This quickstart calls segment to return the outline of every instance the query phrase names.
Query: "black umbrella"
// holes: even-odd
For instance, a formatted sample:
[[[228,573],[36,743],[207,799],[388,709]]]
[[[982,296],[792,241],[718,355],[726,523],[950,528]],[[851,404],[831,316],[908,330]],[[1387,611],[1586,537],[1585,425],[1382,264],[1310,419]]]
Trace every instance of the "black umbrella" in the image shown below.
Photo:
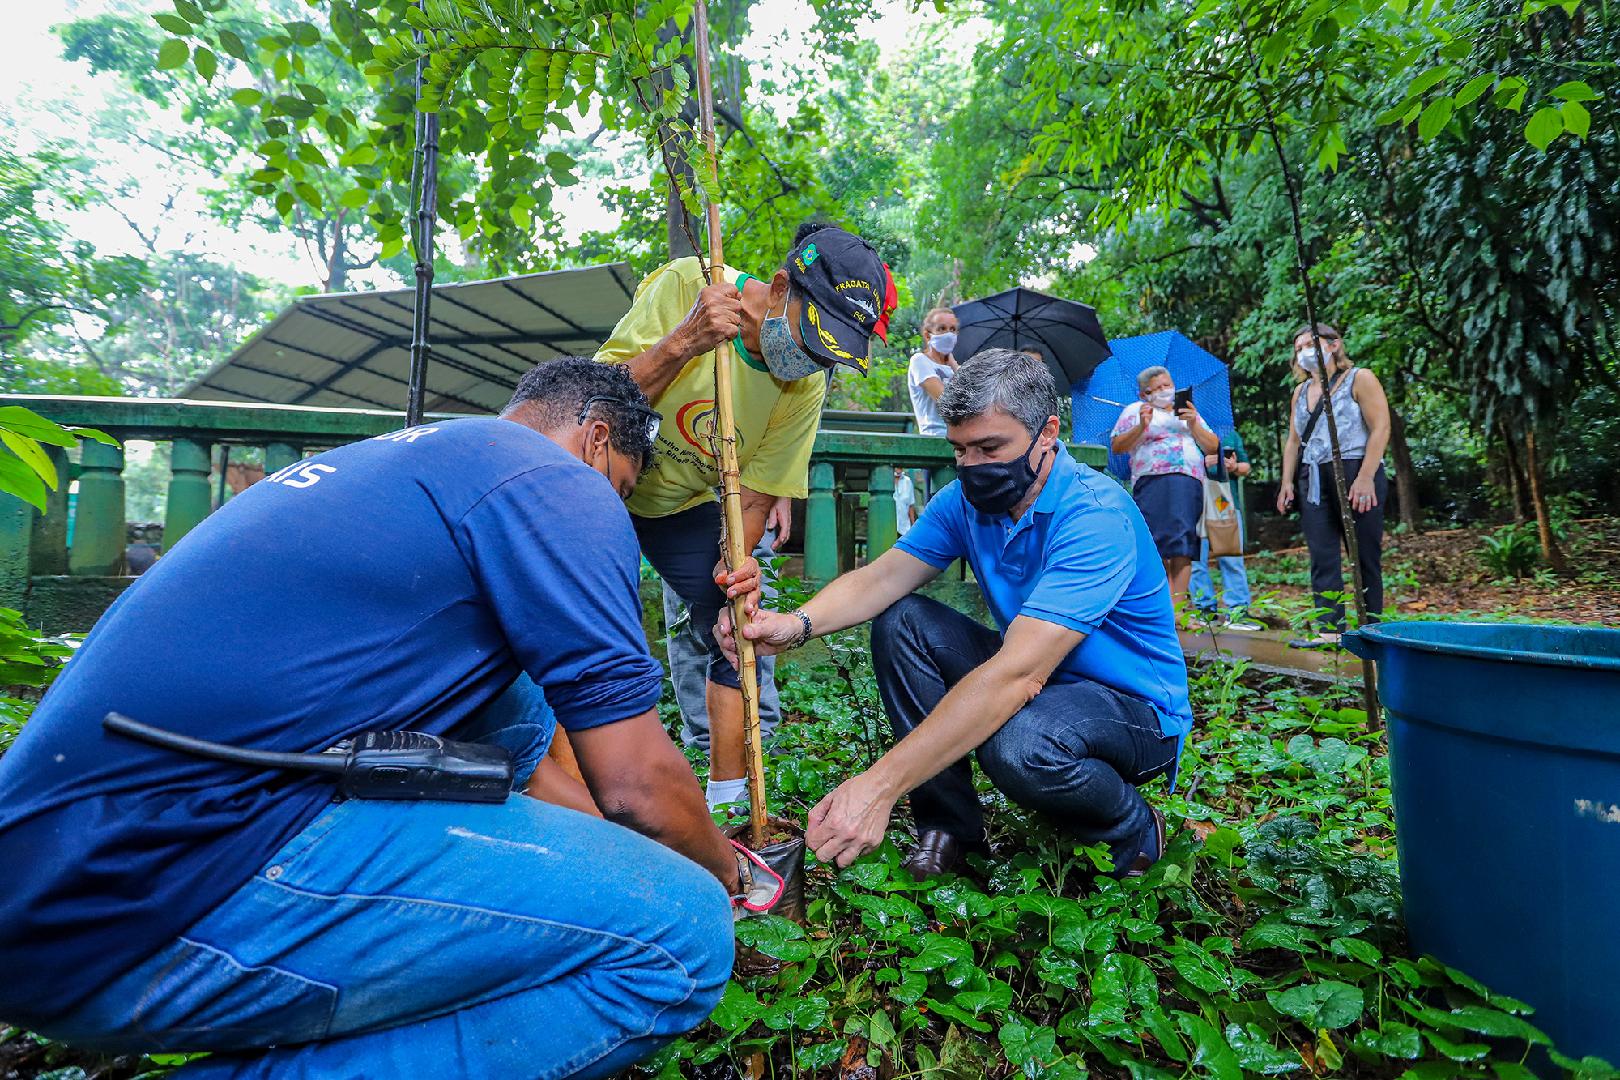
[[[1073,386],[1083,386],[1096,366],[1112,354],[1094,309],[1078,302],[1048,296],[1021,286],[986,298],[964,302],[953,309],[960,325],[955,355],[963,360],[988,347],[1001,347],[1025,351],[1039,351],[1054,375],[1061,393],[1068,394]]]

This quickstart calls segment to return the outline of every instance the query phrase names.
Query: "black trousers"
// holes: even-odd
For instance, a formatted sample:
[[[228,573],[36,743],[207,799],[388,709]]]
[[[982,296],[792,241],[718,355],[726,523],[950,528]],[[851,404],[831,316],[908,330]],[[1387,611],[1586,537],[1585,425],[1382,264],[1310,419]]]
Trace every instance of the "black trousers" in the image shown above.
[[[1300,511],[1301,525],[1310,555],[1311,584],[1317,609],[1328,613],[1322,617],[1325,630],[1342,631],[1345,626],[1344,602],[1330,595],[1350,592],[1343,579],[1344,532],[1331,462],[1314,466],[1304,465],[1296,489],[1296,503]],[[1351,511],[1359,550],[1359,560],[1369,621],[1382,614],[1384,600],[1381,555],[1385,508],[1388,500],[1388,481],[1384,468],[1380,464],[1373,481],[1378,504],[1366,512]],[[1319,470],[1320,503],[1313,505],[1308,502],[1309,469]],[[1346,459],[1343,464],[1347,483],[1352,483],[1362,467],[1362,459]]]
[[[740,688],[740,675],[719,649],[712,629],[726,600],[723,592],[714,582],[713,571],[721,556],[720,546],[722,510],[716,501],[660,518],[631,517],[644,556],[667,585],[679,596],[689,609],[693,633],[708,654],[707,680],[733,688]]]
[[[1117,868],[1129,867],[1139,853],[1157,854],[1151,811],[1136,786],[1171,769],[1176,758],[1176,739],[1163,737],[1157,712],[1147,703],[1096,682],[1052,683],[976,749],[977,760],[996,787],[1017,803],[1047,815],[1067,833],[1088,844],[1101,843],[1109,846]],[[877,617],[872,630],[874,669],[881,697],[897,741],[916,728],[955,684],[994,655],[1003,644],[999,634],[936,600],[911,594]],[[910,801],[918,828],[944,830],[970,846],[984,842],[984,820],[966,757],[912,791]]]

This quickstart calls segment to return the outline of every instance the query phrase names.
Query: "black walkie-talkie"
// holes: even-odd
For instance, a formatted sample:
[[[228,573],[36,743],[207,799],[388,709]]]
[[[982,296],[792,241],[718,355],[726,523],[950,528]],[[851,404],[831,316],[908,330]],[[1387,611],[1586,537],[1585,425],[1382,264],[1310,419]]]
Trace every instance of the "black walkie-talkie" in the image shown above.
[[[491,803],[504,803],[511,790],[514,772],[510,752],[500,747],[453,741],[430,734],[411,731],[364,732],[321,753],[291,753],[253,750],[217,743],[158,728],[111,711],[102,721],[106,730],[174,751],[256,768],[274,768],[334,775],[341,793],[354,799],[425,800]]]

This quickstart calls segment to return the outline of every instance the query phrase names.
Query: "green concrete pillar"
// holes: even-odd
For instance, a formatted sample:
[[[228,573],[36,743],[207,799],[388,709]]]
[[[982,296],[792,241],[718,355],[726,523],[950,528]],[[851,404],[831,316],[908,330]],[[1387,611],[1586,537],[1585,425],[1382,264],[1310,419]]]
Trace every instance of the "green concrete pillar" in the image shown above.
[[[838,557],[837,503],[834,489],[835,479],[834,466],[828,462],[812,462],[809,475],[809,496],[807,501],[804,552],[804,572],[807,579],[818,582],[828,581],[837,576]]]
[[[125,491],[122,475],[124,456],[123,449],[87,439],[82,445],[81,471],[75,507],[74,542],[69,554],[69,573],[82,576],[100,576],[117,575],[122,572],[126,542]]]
[[[872,562],[893,546],[897,538],[896,506],[893,498],[895,482],[892,467],[876,463],[873,467],[868,483],[867,530],[867,561]]]
[[[67,525],[71,466],[64,448],[44,444],[44,449],[56,467],[58,478],[57,490],[47,492],[45,513],[33,515],[30,547],[30,574],[35,575],[65,575],[68,571]]]
[[[204,442],[187,439],[174,439],[171,448],[171,477],[168,490],[163,549],[168,553],[193,528],[206,518],[212,509],[209,482],[211,463],[210,446]]]
[[[30,543],[36,512],[31,505],[11,495],[0,494],[0,606],[19,610],[23,610],[30,581]]]
[[[837,574],[841,575],[855,569],[857,552],[856,522],[863,519],[864,511],[862,500],[863,492],[841,491],[837,497],[837,526],[838,548]]]
[[[264,471],[267,476],[299,461],[303,457],[301,448],[285,442],[272,442],[264,446]]]

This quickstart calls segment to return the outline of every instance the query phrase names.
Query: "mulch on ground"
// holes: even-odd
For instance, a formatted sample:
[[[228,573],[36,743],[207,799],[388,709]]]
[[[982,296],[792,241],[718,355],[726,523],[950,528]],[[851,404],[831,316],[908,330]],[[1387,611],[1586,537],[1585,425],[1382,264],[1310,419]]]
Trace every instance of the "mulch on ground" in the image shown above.
[[[1620,518],[1596,518],[1571,523],[1563,546],[1570,568],[1564,575],[1545,573],[1519,579],[1494,578],[1481,556],[1483,541],[1501,526],[1480,526],[1385,536],[1384,556],[1387,618],[1402,613],[1417,615],[1484,614],[1575,622],[1620,625]],[[1259,592],[1273,591],[1284,601],[1308,600],[1308,553],[1301,547],[1258,554],[1249,558],[1251,580]]]

